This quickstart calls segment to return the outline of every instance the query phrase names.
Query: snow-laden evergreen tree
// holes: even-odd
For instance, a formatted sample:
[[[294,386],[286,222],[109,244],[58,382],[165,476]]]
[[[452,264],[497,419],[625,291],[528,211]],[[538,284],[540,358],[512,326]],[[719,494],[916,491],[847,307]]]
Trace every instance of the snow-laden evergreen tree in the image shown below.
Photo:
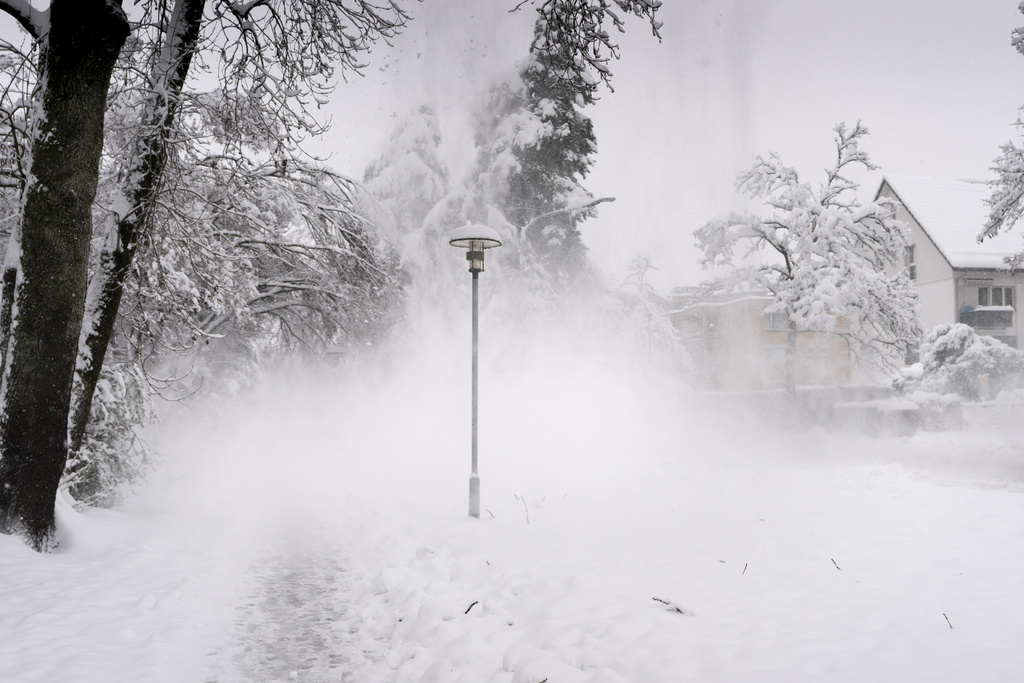
[[[423,105],[409,115],[397,120],[389,133],[385,146],[380,154],[366,169],[363,180],[365,188],[388,213],[393,230],[392,239],[396,244],[403,238],[421,228],[428,213],[449,192],[449,173],[440,156],[441,133],[437,116],[431,107]]]
[[[562,79],[583,94],[597,83],[602,81],[611,89],[610,60],[619,58],[619,50],[608,29],[613,27],[617,33],[625,33],[625,22],[618,12],[647,19],[655,38],[660,38],[662,23],[655,17],[663,0],[521,0],[517,8],[529,3],[537,5],[538,19],[534,42],[531,47],[531,53],[558,53],[564,57],[564,70],[560,74]]]
[[[562,53],[537,51],[518,69],[522,87],[516,91],[500,89],[493,100],[495,125],[482,131],[480,143],[487,174],[498,177],[497,196],[492,198],[507,220],[520,228],[520,243],[530,260],[544,268],[550,278],[564,281],[580,273],[586,265],[585,247],[579,232],[580,223],[594,215],[591,205],[594,196],[581,185],[595,160],[596,142],[592,122],[581,110],[593,102],[593,88],[579,92],[559,76],[566,69],[566,57]]]
[[[884,196],[864,206],[857,199],[858,185],[847,177],[856,167],[875,169],[859,142],[869,131],[858,123],[852,130],[841,124],[835,128],[837,156],[835,164],[826,170],[826,181],[817,187],[801,180],[795,168],[784,165],[777,154],[759,157],[751,169],[739,175],[736,189],[764,203],[768,215],[737,213],[710,221],[695,232],[696,245],[703,253],[702,264],[720,273],[709,285],[725,292],[743,286],[770,292],[776,299],[764,311],[784,313],[788,319],[787,390],[795,393],[795,344],[798,331],[812,331],[844,336],[855,358],[885,369],[897,364],[921,335],[918,299],[902,263],[909,237],[908,226],[895,218],[896,204]]]
[[[520,269],[546,284],[562,287],[585,271],[587,265],[586,250],[578,226],[594,214],[593,206],[598,202],[582,184],[594,161],[596,141],[591,120],[583,113],[583,108],[593,103],[596,83],[573,83],[564,78],[570,64],[568,54],[554,46],[549,49],[535,49],[508,78],[491,89],[488,100],[478,119],[476,138],[478,160],[469,188],[466,212],[471,220],[490,224],[513,237],[509,248],[500,257],[506,261],[513,259]],[[544,30],[544,21],[539,21],[535,29],[538,41]]]
[[[539,281],[551,282],[573,278],[586,268],[585,249],[577,226],[593,213],[592,206],[609,199],[595,199],[581,184],[591,167],[596,147],[592,124],[581,110],[594,101],[595,92],[602,82],[611,89],[610,61],[619,57],[619,46],[611,39],[611,30],[625,32],[624,16],[631,15],[648,20],[654,36],[660,39],[661,22],[655,17],[662,0],[520,0],[514,7],[536,6],[537,18],[528,58],[504,81],[493,87],[478,120],[476,135],[478,158],[472,178],[439,203],[431,214],[430,223],[472,220],[490,225],[510,239],[499,259],[516,261],[521,271],[534,271]]]

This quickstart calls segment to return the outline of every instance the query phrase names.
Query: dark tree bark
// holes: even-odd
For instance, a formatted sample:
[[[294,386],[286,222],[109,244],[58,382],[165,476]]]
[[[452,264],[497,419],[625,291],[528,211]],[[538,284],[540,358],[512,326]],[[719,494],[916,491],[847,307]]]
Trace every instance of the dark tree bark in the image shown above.
[[[75,454],[82,445],[96,388],[113,332],[126,281],[141,238],[153,212],[160,181],[166,167],[169,142],[180,97],[188,75],[202,23],[205,0],[179,0],[166,36],[168,61],[157,65],[150,77],[150,93],[144,107],[146,112],[132,166],[125,175],[133,184],[124,189],[132,210],[118,222],[116,246],[101,250],[99,266],[90,285],[87,305],[88,317],[80,351],[69,425],[69,451]]]
[[[107,95],[114,64],[130,30],[119,0],[52,0],[49,29],[41,38],[39,112],[31,155],[31,174],[25,190],[22,222],[11,243],[7,262],[15,269],[11,326],[0,335],[8,340],[0,401],[0,532],[21,534],[38,550],[52,549],[54,542],[54,503],[67,456],[68,411],[87,287],[92,205],[96,194]]]

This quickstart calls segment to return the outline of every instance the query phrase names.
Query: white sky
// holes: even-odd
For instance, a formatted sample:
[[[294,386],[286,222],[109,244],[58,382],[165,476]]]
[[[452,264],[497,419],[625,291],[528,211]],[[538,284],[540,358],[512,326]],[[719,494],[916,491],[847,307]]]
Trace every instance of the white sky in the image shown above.
[[[738,206],[733,178],[760,154],[776,151],[814,182],[832,158],[832,129],[836,122],[861,120],[872,133],[864,145],[875,163],[891,173],[984,179],[1000,145],[1016,134],[1012,125],[1024,100],[1024,59],[1010,47],[1010,31],[1024,22],[1015,0],[865,0],[666,0],[661,10],[663,40],[659,45],[642,22],[631,21],[621,38],[622,59],[613,65],[615,90],[587,112],[595,122],[598,145],[597,163],[584,185],[596,195],[617,197],[581,228],[594,260],[617,282],[635,252],[649,253],[659,270],[654,281],[661,289],[698,282],[702,276],[692,244],[692,231],[711,218]],[[337,167],[357,175],[379,147],[392,115],[429,101],[441,111],[450,162],[457,167],[470,161],[464,110],[494,72],[512,65],[528,48],[533,17],[529,8],[513,16],[500,9],[513,2],[481,3],[477,0],[431,0],[411,7],[417,15],[406,34],[373,54],[364,78],[340,87],[332,106],[336,127],[327,141]],[[863,178],[865,196],[877,189],[878,174]]]
[[[664,291],[676,284],[694,284],[702,278],[691,232],[709,219],[742,205],[733,188],[734,177],[758,156],[774,150],[814,182],[832,158],[832,129],[836,122],[861,120],[872,133],[864,145],[874,162],[890,173],[984,179],[1000,145],[1017,134],[1012,125],[1024,100],[1024,59],[1010,47],[1010,31],[1024,22],[1014,0],[667,0],[662,7],[663,42],[657,43],[644,23],[633,19],[620,39],[622,59],[613,64],[615,93],[606,92],[588,113],[595,123],[598,146],[597,163],[584,185],[596,195],[616,197],[581,228],[593,260],[617,283],[636,252],[649,253],[658,269],[652,281]],[[473,160],[468,112],[495,75],[525,55],[532,34],[532,8],[509,14],[515,0],[430,0],[402,3],[415,15],[409,29],[389,46],[382,45],[371,54],[365,74],[340,85],[329,107],[335,126],[317,151],[331,153],[333,167],[357,177],[381,147],[394,116],[429,102],[441,113],[447,159],[458,175]],[[865,198],[874,193],[880,176],[863,177]],[[0,29],[8,37],[16,30],[8,21]]]

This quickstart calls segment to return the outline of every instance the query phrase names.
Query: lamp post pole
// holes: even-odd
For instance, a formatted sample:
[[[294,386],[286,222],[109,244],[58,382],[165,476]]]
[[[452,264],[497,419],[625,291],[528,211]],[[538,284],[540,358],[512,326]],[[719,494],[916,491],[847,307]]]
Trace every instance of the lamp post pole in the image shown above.
[[[478,470],[478,347],[479,339],[478,318],[479,298],[479,273],[484,270],[484,249],[501,246],[500,238],[497,232],[487,226],[477,225],[467,225],[457,229],[451,233],[449,243],[453,246],[468,249],[466,256],[472,276],[472,304],[471,429],[471,471],[469,483],[469,515],[474,518],[480,518],[480,484]]]
[[[480,513],[480,494],[478,470],[478,349],[479,333],[478,324],[479,272],[473,270],[472,275],[472,381],[471,434],[471,467],[469,499],[469,516],[479,519]]]

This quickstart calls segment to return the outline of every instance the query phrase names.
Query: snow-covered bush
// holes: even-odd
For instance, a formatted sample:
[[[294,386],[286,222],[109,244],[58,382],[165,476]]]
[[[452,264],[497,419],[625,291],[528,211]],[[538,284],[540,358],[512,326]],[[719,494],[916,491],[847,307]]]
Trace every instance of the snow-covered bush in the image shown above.
[[[894,378],[895,389],[906,392],[921,391],[945,394],[956,394],[968,400],[978,400],[995,396],[1000,390],[1024,386],[1024,352],[1013,348],[991,337],[979,335],[969,325],[942,323],[927,334],[920,348],[920,362],[903,369]]]
[[[694,370],[692,359],[683,345],[678,332],[668,314],[665,302],[646,280],[650,270],[656,270],[648,254],[637,254],[629,265],[627,278],[620,290],[614,293],[620,304],[617,314],[621,316],[622,329],[629,332],[635,356],[652,366],[677,374],[690,373]]]
[[[82,506],[107,506],[115,504],[144,477],[151,463],[151,456],[135,431],[153,419],[153,408],[149,386],[141,369],[134,363],[120,363],[104,366],[91,407],[89,423],[80,449],[69,456],[61,486]]]

